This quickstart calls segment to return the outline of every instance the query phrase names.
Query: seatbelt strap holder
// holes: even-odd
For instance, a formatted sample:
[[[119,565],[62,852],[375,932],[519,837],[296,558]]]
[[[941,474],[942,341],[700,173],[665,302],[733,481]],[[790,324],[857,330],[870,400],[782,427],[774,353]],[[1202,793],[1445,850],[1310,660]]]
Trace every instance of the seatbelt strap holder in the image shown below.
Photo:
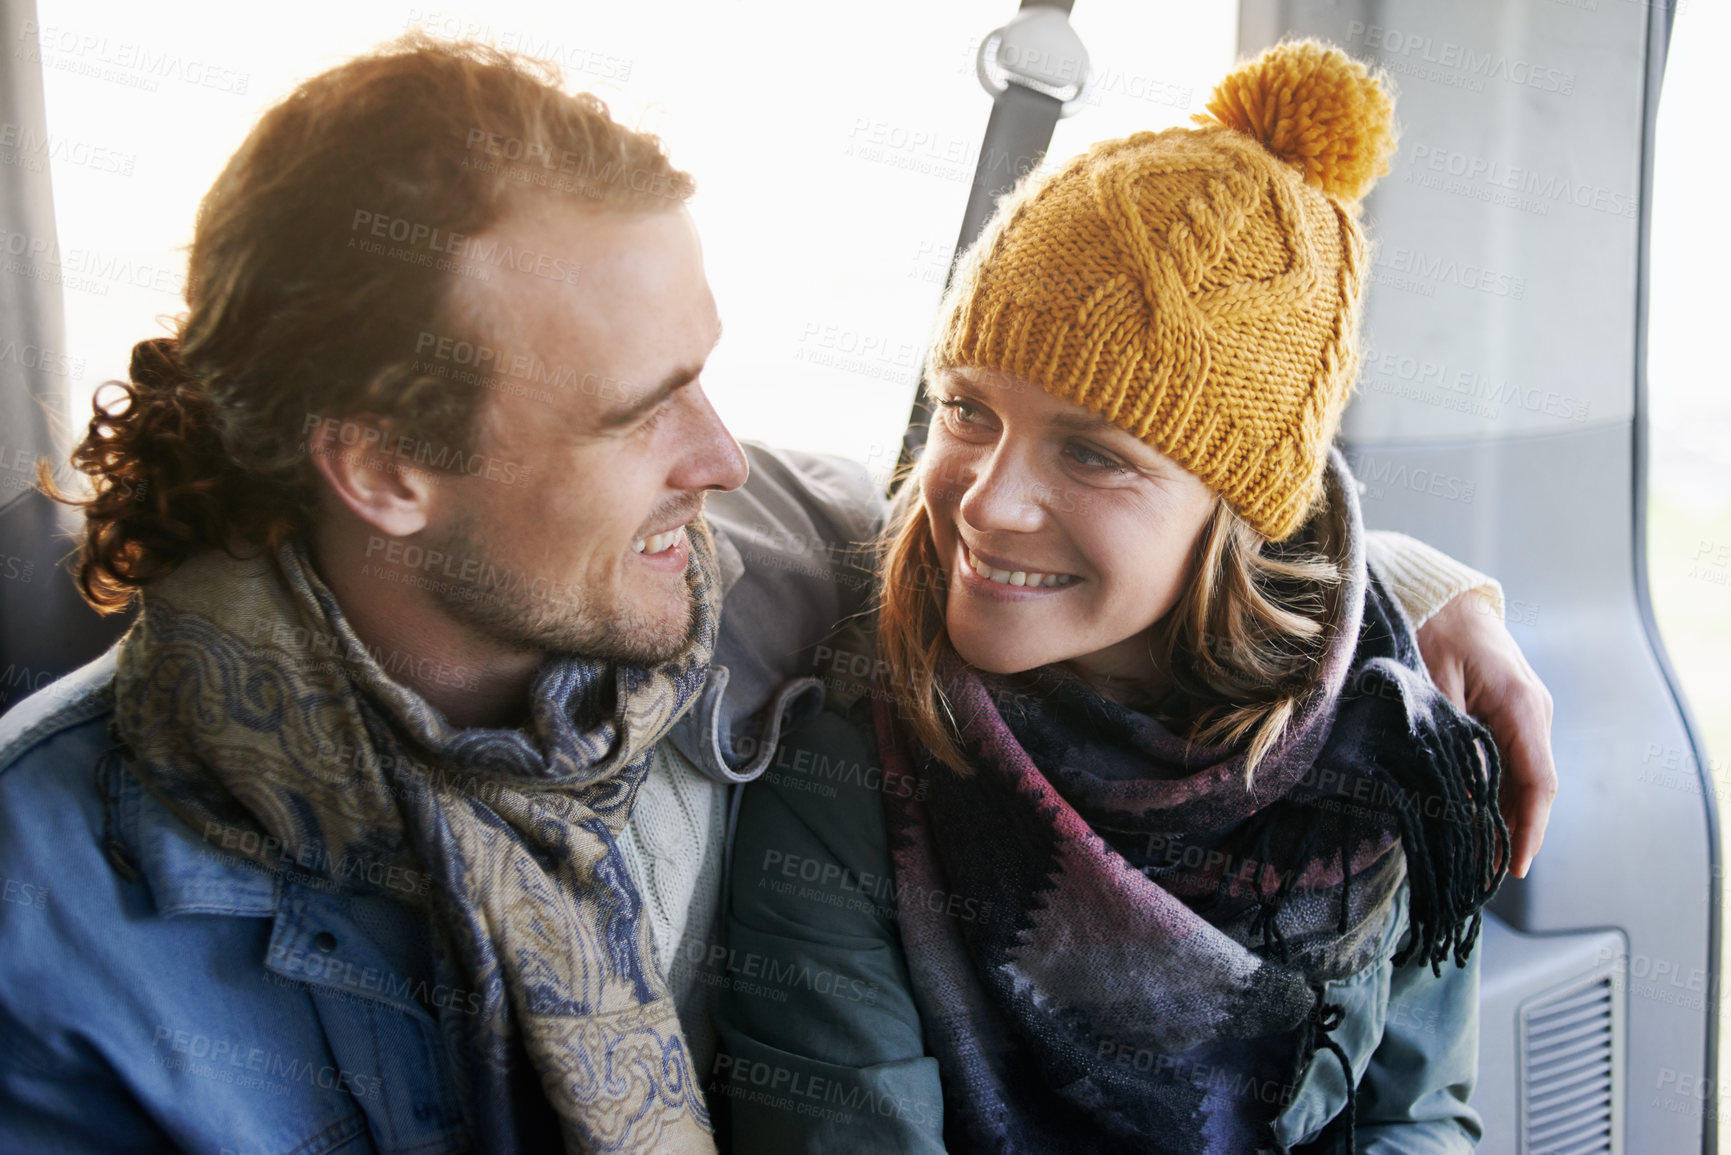
[[[1089,56],[1063,10],[1050,4],[1024,5],[1009,23],[989,34],[982,42],[976,56],[976,72],[984,89],[996,99],[1011,82],[1060,100],[1062,117],[1077,112],[1089,78]]]

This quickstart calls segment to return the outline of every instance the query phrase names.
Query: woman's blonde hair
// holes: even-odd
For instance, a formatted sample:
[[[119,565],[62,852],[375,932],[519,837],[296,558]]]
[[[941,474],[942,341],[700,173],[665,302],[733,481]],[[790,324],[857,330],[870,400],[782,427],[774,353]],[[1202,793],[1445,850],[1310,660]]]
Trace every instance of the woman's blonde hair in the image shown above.
[[[1300,534],[1286,543],[1272,544],[1218,500],[1197,541],[1189,575],[1176,606],[1150,627],[1150,649],[1172,682],[1156,713],[1176,732],[1197,744],[1247,742],[1246,784],[1315,683],[1333,601],[1329,594],[1342,581],[1339,567]],[[939,675],[941,661],[953,655],[945,625],[946,571],[937,553],[916,467],[900,489],[879,545],[878,644],[899,716],[922,745],[947,766],[964,775],[973,771],[958,742],[958,726]]]

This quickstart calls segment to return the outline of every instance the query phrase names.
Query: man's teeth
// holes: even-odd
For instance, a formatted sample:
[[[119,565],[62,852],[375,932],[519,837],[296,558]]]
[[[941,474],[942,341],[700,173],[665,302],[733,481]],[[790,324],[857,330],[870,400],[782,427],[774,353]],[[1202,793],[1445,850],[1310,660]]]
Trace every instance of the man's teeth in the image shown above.
[[[1075,575],[1042,573],[1023,571],[1009,571],[990,568],[964,547],[968,565],[981,577],[1001,584],[1039,588],[1064,586],[1080,580]]]
[[[646,539],[638,539],[633,546],[635,552],[653,554],[662,552],[672,547],[683,535],[684,527],[682,526],[669,531],[654,535]]]

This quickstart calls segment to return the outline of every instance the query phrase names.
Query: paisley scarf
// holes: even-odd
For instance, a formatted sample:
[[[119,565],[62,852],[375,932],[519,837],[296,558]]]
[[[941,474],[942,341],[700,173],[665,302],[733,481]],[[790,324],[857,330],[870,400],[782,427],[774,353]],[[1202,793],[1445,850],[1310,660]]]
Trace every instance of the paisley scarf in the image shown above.
[[[1324,985],[1369,967],[1392,929],[1400,886],[1410,887],[1411,936],[1396,958],[1464,962],[1478,933],[1480,909],[1501,881],[1508,835],[1496,808],[1498,755],[1483,726],[1455,710],[1427,678],[1406,616],[1366,569],[1354,484],[1337,452],[1330,467],[1328,507],[1304,531],[1346,573],[1332,600],[1328,639],[1311,691],[1246,788],[1243,747],[1191,745],[1159,720],[1108,700],[1053,666],[1013,680],[988,676],[954,661],[941,673],[973,775],[961,777],[913,745],[882,696],[874,706],[885,771],[914,774],[927,788],[885,797],[903,943],[929,1045],[943,1071],[947,1142],[952,1151],[1145,1151],[1239,1155],[1273,1146],[1272,1124],[1318,1049],[1347,1058],[1329,1034],[1341,1012],[1324,1002]],[[1343,1120],[1350,1148],[1352,1099]]]
[[[693,606],[692,629],[682,653],[653,669],[562,654],[546,659],[531,684],[530,719],[520,730],[454,727],[424,699],[390,677],[350,626],[299,542],[245,562],[217,552],[202,554],[145,590],[142,612],[118,654],[116,730],[131,769],[155,798],[208,839],[215,830],[265,866],[336,891],[381,893],[420,906],[432,927],[440,982],[476,994],[438,1009],[477,1150],[514,1153],[524,1144],[512,1107],[513,1052],[525,1052],[570,1151],[713,1151],[707,1111],[664,979],[654,961],[643,905],[616,843],[658,743],[701,691],[716,636],[720,598],[713,542],[702,520],[692,524],[686,580]]]

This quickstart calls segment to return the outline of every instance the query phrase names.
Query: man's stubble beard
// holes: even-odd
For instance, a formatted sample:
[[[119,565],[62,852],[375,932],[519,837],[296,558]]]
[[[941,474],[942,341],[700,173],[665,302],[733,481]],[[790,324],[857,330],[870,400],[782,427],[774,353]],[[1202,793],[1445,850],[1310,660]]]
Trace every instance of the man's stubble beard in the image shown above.
[[[659,665],[673,659],[689,645],[696,628],[696,607],[685,585],[687,611],[683,625],[675,627],[667,620],[648,620],[609,591],[610,605],[596,605],[588,591],[576,591],[557,578],[545,578],[544,585],[562,592],[551,596],[537,596],[530,591],[536,578],[497,562],[497,552],[467,513],[454,517],[446,531],[428,547],[443,551],[447,557],[483,559],[482,573],[508,578],[505,591],[485,590],[477,597],[464,597],[467,588],[441,581],[432,588],[436,602],[453,618],[511,646],[647,666]]]

